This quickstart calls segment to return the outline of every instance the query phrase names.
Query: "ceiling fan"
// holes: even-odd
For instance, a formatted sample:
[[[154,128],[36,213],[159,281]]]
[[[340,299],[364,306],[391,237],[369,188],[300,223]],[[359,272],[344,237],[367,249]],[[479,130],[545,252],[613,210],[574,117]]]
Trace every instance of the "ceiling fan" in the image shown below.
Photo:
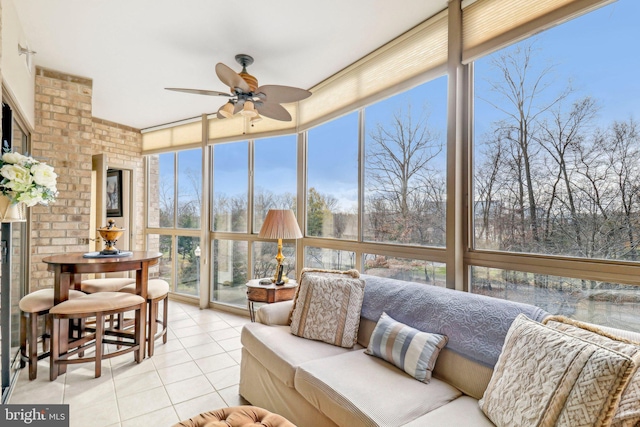
[[[279,104],[284,103],[295,102],[309,97],[312,93],[307,90],[288,86],[274,85],[266,85],[258,87],[258,80],[247,72],[246,67],[252,64],[254,60],[251,56],[244,54],[237,54],[234,59],[243,67],[241,72],[237,73],[223,63],[216,64],[215,70],[218,77],[223,83],[230,87],[230,93],[207,90],[178,88],[164,88],[173,91],[204,95],[229,97],[229,101],[219,108],[217,112],[217,118],[222,119],[231,117],[239,112],[244,116],[249,117],[252,123],[261,119],[262,116],[281,121],[291,121],[291,116],[287,110]]]

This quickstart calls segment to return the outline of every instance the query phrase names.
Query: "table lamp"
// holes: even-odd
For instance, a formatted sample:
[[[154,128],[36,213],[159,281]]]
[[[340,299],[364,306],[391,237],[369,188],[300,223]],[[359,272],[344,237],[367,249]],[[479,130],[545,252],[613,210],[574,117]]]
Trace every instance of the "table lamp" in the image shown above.
[[[278,252],[276,256],[277,265],[273,280],[276,285],[281,285],[285,283],[282,277],[282,263],[285,258],[282,253],[282,239],[297,239],[303,237],[294,214],[292,210],[284,210],[270,209],[267,214],[260,231],[258,237],[265,239],[278,239]]]

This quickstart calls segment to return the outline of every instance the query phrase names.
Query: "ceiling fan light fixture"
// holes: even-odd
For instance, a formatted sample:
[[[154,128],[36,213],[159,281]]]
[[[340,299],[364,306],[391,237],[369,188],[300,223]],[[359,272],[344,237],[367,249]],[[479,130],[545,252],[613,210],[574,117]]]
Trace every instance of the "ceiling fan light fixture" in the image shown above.
[[[226,118],[229,118],[233,116],[234,106],[231,102],[228,102],[222,106],[218,111],[218,113],[222,116]]]
[[[250,122],[252,125],[262,120],[263,119],[261,115],[258,113],[257,112],[255,116],[250,118]]]
[[[242,109],[241,113],[242,115],[248,117],[256,117],[258,114],[254,107],[254,103],[252,101],[248,100],[244,103],[243,111]]]
[[[239,54],[234,58],[242,67],[242,71],[238,73],[223,63],[216,63],[215,72],[220,81],[230,88],[230,93],[198,89],[172,88],[164,88],[169,90],[194,94],[213,96],[223,96],[229,98],[229,102],[219,108],[216,115],[218,119],[230,118],[239,113],[245,118],[244,122],[246,127],[250,122],[251,126],[265,117],[273,120],[286,121],[292,121],[291,114],[280,104],[295,102],[305,99],[312,95],[310,91],[294,87],[278,85],[267,85],[259,86],[256,77],[247,73],[246,67],[252,64],[254,60],[249,54]]]

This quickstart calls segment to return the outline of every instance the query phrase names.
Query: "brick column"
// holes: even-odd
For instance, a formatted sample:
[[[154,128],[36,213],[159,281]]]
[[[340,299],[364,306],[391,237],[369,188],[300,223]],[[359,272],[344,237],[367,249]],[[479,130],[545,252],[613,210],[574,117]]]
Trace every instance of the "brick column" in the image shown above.
[[[93,122],[92,117],[92,80],[37,67],[35,82],[35,129],[32,135],[32,156],[53,166],[58,174],[58,197],[51,206],[36,206],[31,209],[31,277],[30,290],[52,287],[54,277],[48,272],[42,258],[51,254],[90,250],[87,243],[81,244],[81,240],[89,237],[89,222],[90,214]]]

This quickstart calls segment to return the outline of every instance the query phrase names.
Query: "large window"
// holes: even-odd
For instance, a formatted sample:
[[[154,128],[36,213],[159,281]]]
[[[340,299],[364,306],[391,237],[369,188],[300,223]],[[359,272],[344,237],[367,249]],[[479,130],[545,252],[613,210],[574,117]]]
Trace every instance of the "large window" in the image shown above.
[[[255,278],[271,277],[275,274],[277,246],[275,242],[255,241],[268,209],[296,209],[297,179],[297,134],[214,145],[212,234],[213,240],[212,261],[213,273],[211,300],[221,303],[246,307],[246,281]],[[295,245],[285,241],[283,250],[285,257],[284,272],[294,279],[296,275]]]
[[[178,153],[178,175],[177,214],[177,228],[185,228],[200,229],[200,219],[202,184],[202,153],[201,149],[193,149],[195,150],[182,151]]]
[[[475,62],[475,248],[483,249],[636,261],[639,257],[640,227],[640,135],[638,131],[640,87],[636,71],[640,61],[637,56],[628,54],[640,36],[640,28],[633,21],[640,9],[635,1],[620,1],[497,52]]]
[[[358,236],[357,228],[358,202],[358,148],[359,134],[358,113],[356,112],[314,128],[308,132],[307,156],[307,235],[317,237],[330,237],[339,239],[356,240]]]
[[[337,250],[309,246],[305,248],[305,267],[312,268],[318,268],[334,270],[347,270],[357,268],[356,262],[355,253],[351,251]]]
[[[213,268],[212,297],[215,301],[233,305],[246,306],[246,289],[245,284],[248,280],[248,245],[246,241],[240,241],[220,239],[214,239],[213,244],[212,256],[213,258]]]
[[[213,188],[213,199],[212,222],[214,231],[237,232],[247,232],[248,180],[248,141],[214,145]]]
[[[471,290],[475,293],[536,305],[551,313],[562,315],[575,319],[640,332],[640,318],[637,314],[640,309],[640,289],[636,286],[615,284],[592,280],[584,280],[548,275],[540,275],[515,271],[481,267],[473,267],[471,277]]]
[[[640,60],[637,55],[630,55],[640,34],[635,18],[640,12],[638,1],[622,0],[607,6],[477,60],[474,66],[475,81],[473,245],[483,255],[483,267],[472,266],[470,291],[492,296],[534,304],[552,313],[612,326],[640,330],[637,314],[640,301],[640,286],[617,283],[614,277],[609,281],[595,280],[580,270],[579,262],[592,258],[616,261],[600,263],[601,271],[615,272],[617,266],[627,268],[640,259],[640,167],[640,103],[640,87],[636,73]],[[545,275],[544,264],[558,261],[578,278]],[[509,256],[513,270],[491,268],[492,264],[504,266],[505,256]]]
[[[438,286],[446,287],[446,266],[441,263],[412,259],[401,258],[375,254],[365,254],[364,273],[371,275],[421,283]]]
[[[166,280],[171,286],[173,282],[173,258],[174,260],[173,250],[172,237],[169,235],[147,234],[147,250],[163,253],[157,265],[150,269],[149,277]]]
[[[447,77],[441,77],[406,92],[370,106],[365,111],[365,134],[364,239],[370,241],[428,246],[445,246],[446,192],[446,131]]]
[[[254,221],[253,232],[258,233],[269,209],[293,209],[295,213],[296,205],[297,180],[296,175],[297,166],[296,157],[296,135],[255,140],[254,145]]]
[[[147,222],[148,231],[147,238],[147,250],[162,252],[159,266],[152,270],[151,276],[164,279],[169,283],[173,292],[191,295],[199,295],[199,264],[196,258],[196,249],[200,244],[199,231],[201,224],[202,178],[202,149],[194,149],[149,156],[147,164],[147,193],[148,197]]]

